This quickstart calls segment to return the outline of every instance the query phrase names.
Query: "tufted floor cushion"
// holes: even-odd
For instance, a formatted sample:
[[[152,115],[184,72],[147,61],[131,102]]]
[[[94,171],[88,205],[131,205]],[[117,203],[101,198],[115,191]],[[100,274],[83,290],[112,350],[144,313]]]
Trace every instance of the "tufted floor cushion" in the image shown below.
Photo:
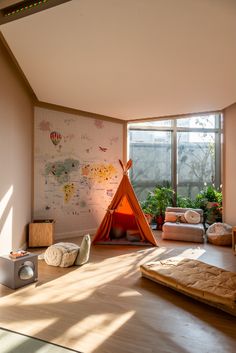
[[[47,264],[52,266],[67,267],[72,266],[74,263],[76,259],[79,252],[80,247],[73,243],[61,242],[52,245],[48,247],[44,255],[44,258]]]
[[[166,260],[158,261],[141,265],[140,269],[141,269],[142,276],[152,280],[176,290],[196,299],[200,300],[236,316],[236,273],[231,272],[202,262],[197,260],[187,259],[168,259]]]

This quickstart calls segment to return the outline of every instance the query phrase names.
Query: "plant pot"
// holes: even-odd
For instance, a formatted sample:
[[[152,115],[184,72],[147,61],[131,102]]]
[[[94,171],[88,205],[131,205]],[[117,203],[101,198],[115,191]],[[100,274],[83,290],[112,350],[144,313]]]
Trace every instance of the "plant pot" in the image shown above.
[[[158,215],[157,217],[156,215],[157,230],[162,230],[162,227],[164,223],[164,216],[160,215]]]
[[[216,222],[221,222],[222,220],[222,215],[220,207],[218,203],[216,202],[208,202],[207,205],[207,214],[206,221],[208,224],[212,224]]]
[[[145,213],[145,216],[147,220],[148,224],[151,224],[153,217],[153,215]]]

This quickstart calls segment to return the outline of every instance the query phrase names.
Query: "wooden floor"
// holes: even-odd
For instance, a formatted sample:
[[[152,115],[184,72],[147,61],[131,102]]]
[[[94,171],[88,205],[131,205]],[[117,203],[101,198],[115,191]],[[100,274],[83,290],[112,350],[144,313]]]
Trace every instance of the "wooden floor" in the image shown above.
[[[236,272],[236,258],[230,248],[219,247],[208,244],[187,243],[168,241],[159,241],[160,248],[131,246],[93,246],[89,263],[81,267],[72,267],[66,269],[48,266],[44,261],[39,261],[39,282],[14,291],[4,286],[0,285],[0,326],[52,342],[87,353],[149,353],[153,352],[162,353],[232,353],[236,351],[236,318],[225,313],[140,277],[139,265],[162,256],[164,258],[181,254],[187,257],[197,258],[214,265]],[[75,238],[69,241],[78,242]]]

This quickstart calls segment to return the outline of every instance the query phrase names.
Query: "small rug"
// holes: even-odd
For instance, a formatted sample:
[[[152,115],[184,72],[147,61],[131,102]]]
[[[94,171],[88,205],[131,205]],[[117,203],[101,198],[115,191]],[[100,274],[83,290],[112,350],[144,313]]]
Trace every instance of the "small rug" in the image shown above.
[[[70,353],[74,352],[79,353],[81,352],[71,349],[69,349],[59,345],[47,342],[43,340],[35,338],[12,331],[6,329],[0,328],[0,352],[3,353],[42,353]]]

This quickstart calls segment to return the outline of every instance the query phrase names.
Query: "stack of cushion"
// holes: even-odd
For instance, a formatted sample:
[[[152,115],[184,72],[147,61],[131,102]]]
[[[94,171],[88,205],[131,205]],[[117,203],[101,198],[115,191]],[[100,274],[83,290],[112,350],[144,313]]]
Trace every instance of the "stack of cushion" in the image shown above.
[[[165,215],[165,222],[162,229],[162,239],[179,240],[183,241],[198,242],[204,242],[204,236],[205,232],[203,224],[203,211],[200,209],[193,209],[173,207],[167,207]]]
[[[196,224],[200,223],[201,219],[200,213],[196,211],[191,209],[187,209],[184,213],[179,211],[178,212],[168,211],[165,212],[165,222],[178,223],[183,223]]]

